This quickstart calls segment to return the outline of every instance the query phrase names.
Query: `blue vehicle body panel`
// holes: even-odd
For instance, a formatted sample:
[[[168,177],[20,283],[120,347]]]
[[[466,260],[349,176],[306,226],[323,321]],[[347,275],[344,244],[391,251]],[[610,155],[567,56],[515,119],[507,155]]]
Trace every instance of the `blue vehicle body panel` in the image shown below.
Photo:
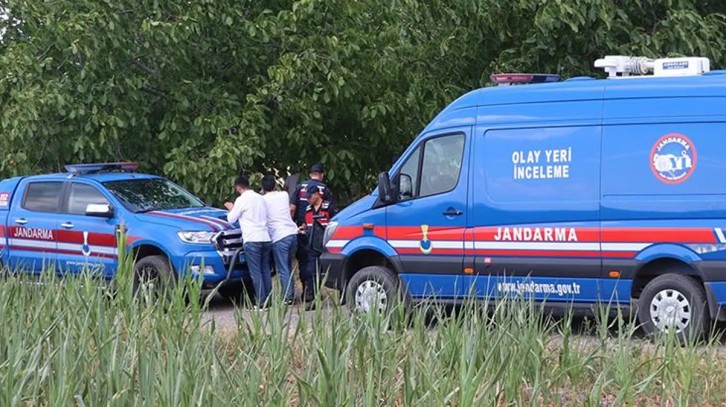
[[[700,76],[611,80],[580,78],[557,83],[477,89],[461,96],[440,112],[411,144],[387,173],[395,182],[412,167],[407,164],[429,140],[459,131],[467,136],[456,188],[446,193],[416,197],[388,205],[378,202],[377,191],[339,214],[323,255],[323,263],[342,268],[358,246],[380,253],[402,269],[396,271],[413,299],[433,297],[454,299],[474,295],[480,298],[498,298],[516,293],[547,301],[581,303],[611,302],[625,305],[638,295],[640,274],[648,265],[681,263],[690,267],[690,274],[704,282],[712,310],[726,304],[726,179],[726,161],[722,157],[726,127],[726,75],[716,72]],[[378,239],[364,237],[361,225],[374,226]],[[331,277],[347,279],[357,270],[342,270]],[[448,209],[460,210],[461,214],[452,218],[440,215]],[[341,289],[345,281],[330,284]],[[422,163],[418,175],[427,168]]]
[[[226,239],[239,240],[237,246],[241,246],[241,234],[238,226],[226,223],[226,211],[207,207],[186,208],[135,213],[126,206],[105,186],[104,182],[152,179],[163,179],[155,175],[118,172],[120,173],[66,174],[52,174],[11,179],[0,181],[0,262],[12,270],[39,273],[52,265],[58,273],[73,274],[90,271],[107,279],[114,278],[118,267],[118,250],[124,250],[133,255],[140,252],[158,253],[168,258],[176,274],[181,276],[190,274],[202,280],[205,286],[210,287],[226,281],[249,278],[243,253],[237,253],[225,246]],[[90,216],[69,210],[70,196],[81,189],[97,191],[115,210],[112,218]],[[49,182],[62,185],[56,197],[47,197],[58,201],[55,210],[25,208],[23,201],[30,185]],[[182,241],[177,234],[181,232],[207,232],[216,239],[206,243],[190,243]],[[123,227],[126,231],[126,248],[118,248],[118,230]]]

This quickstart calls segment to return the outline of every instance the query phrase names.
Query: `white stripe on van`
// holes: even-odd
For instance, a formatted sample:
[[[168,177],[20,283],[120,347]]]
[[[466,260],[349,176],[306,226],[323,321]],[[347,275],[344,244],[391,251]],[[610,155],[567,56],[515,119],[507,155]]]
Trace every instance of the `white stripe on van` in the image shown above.
[[[432,248],[436,249],[485,250],[521,250],[525,251],[530,250],[534,251],[538,250],[549,251],[592,251],[615,252],[638,252],[654,244],[649,242],[611,243],[583,242],[524,242],[502,241],[430,241]],[[421,241],[417,240],[391,240],[387,242],[393,247],[397,249],[416,249],[420,248]],[[325,246],[329,248],[344,248],[351,240],[331,240]]]
[[[8,240],[9,246],[29,247],[34,248],[41,248],[54,249],[57,247],[55,241],[46,241],[26,239],[22,239],[10,238]]]
[[[590,251],[601,251],[600,244],[593,242],[523,242],[501,241],[476,241],[474,244],[475,249],[480,250],[535,250]]]

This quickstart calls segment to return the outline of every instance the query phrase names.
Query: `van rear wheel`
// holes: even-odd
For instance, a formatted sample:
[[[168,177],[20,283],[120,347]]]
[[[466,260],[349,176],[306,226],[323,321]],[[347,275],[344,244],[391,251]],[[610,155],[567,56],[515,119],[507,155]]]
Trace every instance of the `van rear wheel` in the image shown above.
[[[405,295],[400,289],[399,280],[395,274],[387,268],[380,266],[370,266],[362,269],[353,275],[348,284],[346,296],[348,305],[354,312],[364,314],[376,312],[380,313],[384,313],[394,309],[402,300],[405,307],[408,301]]]
[[[657,277],[648,283],[640,296],[638,310],[638,320],[647,334],[652,336],[674,334],[682,344],[701,339],[704,335],[710,319],[706,299],[704,287],[690,277],[681,274],[669,273]]]

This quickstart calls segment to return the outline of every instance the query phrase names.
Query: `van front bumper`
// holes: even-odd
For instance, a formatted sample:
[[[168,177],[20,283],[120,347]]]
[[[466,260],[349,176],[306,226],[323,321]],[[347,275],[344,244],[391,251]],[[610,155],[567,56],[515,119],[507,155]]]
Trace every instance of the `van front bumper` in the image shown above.
[[[326,287],[343,291],[346,283],[343,271],[346,258],[344,255],[336,253],[332,253],[324,252],[319,259],[320,263],[320,270],[326,275],[325,284]]]

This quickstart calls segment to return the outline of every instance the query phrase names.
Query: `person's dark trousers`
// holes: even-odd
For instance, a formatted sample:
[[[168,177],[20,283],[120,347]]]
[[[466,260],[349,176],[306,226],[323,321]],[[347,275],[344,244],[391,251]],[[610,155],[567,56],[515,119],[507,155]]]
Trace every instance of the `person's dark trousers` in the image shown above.
[[[293,301],[295,296],[294,289],[294,281],[292,273],[292,264],[297,248],[297,235],[291,235],[273,243],[273,252],[276,269],[279,276],[284,300],[287,302]]]
[[[244,244],[245,258],[248,265],[250,274],[257,299],[257,304],[260,308],[264,306],[272,290],[272,285],[270,261],[270,254],[272,250],[272,246],[270,242],[248,242]]]
[[[303,287],[303,293],[305,290],[306,281],[304,277],[305,269],[308,257],[308,239],[306,234],[298,234],[297,239],[297,249],[295,254],[295,258],[297,259],[299,271],[299,278]]]
[[[303,297],[306,303],[314,300],[317,290],[317,286],[319,277],[318,274],[318,267],[320,254],[312,251],[308,251],[306,261],[304,267],[301,268],[301,276],[304,280],[304,286]]]

